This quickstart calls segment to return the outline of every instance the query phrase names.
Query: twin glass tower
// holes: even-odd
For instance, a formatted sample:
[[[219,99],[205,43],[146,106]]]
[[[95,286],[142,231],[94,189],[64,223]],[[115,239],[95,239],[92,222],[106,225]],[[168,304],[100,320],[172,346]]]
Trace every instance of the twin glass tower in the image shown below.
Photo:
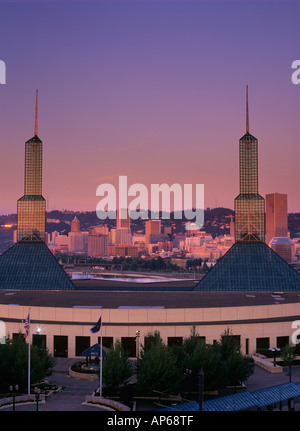
[[[25,143],[25,171],[24,192],[24,196],[17,201],[17,211],[18,215],[17,220],[17,242],[45,242],[45,228],[46,206],[46,202],[42,195],[42,142],[37,135],[37,122],[38,100],[38,90],[36,90],[35,124],[35,133],[33,137]]]
[[[265,199],[258,194],[258,140],[249,133],[249,120],[248,97],[248,86],[246,86],[246,133],[239,141],[239,168],[240,194],[236,197],[234,202],[235,212],[235,242],[265,242]]]
[[[246,88],[246,133],[239,141],[239,163],[240,193],[235,200],[235,242],[265,242],[265,201],[258,193],[258,142],[256,138],[249,133],[248,85]],[[17,229],[17,242],[45,242],[45,228],[46,202],[42,195],[42,142],[37,134],[38,89],[36,91],[35,126],[35,133],[33,137],[25,143],[25,173],[24,196],[18,200],[17,207],[18,214]]]

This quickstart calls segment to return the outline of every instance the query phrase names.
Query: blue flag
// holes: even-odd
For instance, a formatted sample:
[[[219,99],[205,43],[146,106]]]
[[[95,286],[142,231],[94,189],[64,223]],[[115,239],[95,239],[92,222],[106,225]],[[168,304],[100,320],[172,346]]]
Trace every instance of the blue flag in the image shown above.
[[[101,327],[102,323],[101,320],[101,316],[98,321],[95,325],[95,326],[91,328],[91,332],[95,333],[99,331]]]

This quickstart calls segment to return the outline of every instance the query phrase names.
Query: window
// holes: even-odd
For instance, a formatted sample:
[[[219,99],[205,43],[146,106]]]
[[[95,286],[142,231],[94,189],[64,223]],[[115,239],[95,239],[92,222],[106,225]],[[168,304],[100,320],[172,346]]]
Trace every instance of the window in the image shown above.
[[[38,334],[33,334],[32,339],[32,344],[39,347],[40,349],[46,348],[46,335]]]
[[[121,337],[121,343],[123,347],[129,356],[130,357],[136,357],[137,351],[136,342],[136,338],[134,337]]]
[[[270,346],[270,341],[268,337],[264,337],[266,338],[257,338],[256,341],[256,350],[261,349],[268,349]]]
[[[90,337],[88,336],[76,336],[75,341],[75,354],[76,356],[80,356],[84,350],[88,349],[90,346]]]
[[[289,336],[280,336],[276,338],[278,339],[277,340],[276,344],[277,348],[282,348],[289,344]]]
[[[66,336],[54,335],[54,357],[68,357],[68,336]]]
[[[183,338],[181,337],[168,337],[168,346],[181,346],[183,341]]]

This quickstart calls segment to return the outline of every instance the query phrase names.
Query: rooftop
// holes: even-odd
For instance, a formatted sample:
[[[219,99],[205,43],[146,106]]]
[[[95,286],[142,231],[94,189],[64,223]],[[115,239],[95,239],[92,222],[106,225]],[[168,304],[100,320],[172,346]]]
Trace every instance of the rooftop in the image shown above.
[[[46,289],[54,290],[61,289],[76,289],[70,279],[44,242],[18,242],[4,253],[0,257],[0,289],[23,289],[27,290]]]
[[[290,291],[300,292],[300,274],[266,244],[262,242],[236,242],[225,254],[198,283],[195,287],[195,290],[210,291]]]
[[[101,306],[104,308],[125,308],[129,309],[140,308],[200,308],[223,307],[251,306],[294,303],[300,303],[300,294],[289,292],[284,293],[268,292],[212,292],[190,291],[117,291],[113,290],[109,291],[94,290],[96,291],[74,290],[43,291],[31,290],[0,290],[0,304],[12,304],[24,306],[51,307],[64,307],[68,308],[77,307],[90,307]]]

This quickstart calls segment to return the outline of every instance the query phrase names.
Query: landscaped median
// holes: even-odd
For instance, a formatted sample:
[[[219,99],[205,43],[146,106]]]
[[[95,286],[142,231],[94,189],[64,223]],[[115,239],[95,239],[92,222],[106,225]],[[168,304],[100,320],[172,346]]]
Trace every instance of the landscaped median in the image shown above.
[[[32,403],[36,403],[36,397],[35,393],[30,395],[24,395],[16,396],[15,399],[15,404]],[[4,398],[0,398],[0,409],[5,408],[13,404],[13,397],[8,397]],[[40,393],[39,398],[39,402],[45,403],[45,395]]]
[[[130,407],[127,406],[119,402],[109,399],[102,397],[91,395],[92,396],[87,395],[85,401],[86,404],[90,404],[101,407],[104,407],[111,411],[130,411]],[[70,377],[76,378],[82,380],[90,380],[94,381],[99,379],[99,375],[95,372],[91,372],[90,370],[83,371],[81,367],[82,363],[76,363],[72,365],[69,369],[69,373]]]
[[[102,407],[108,407],[106,408],[112,411],[130,411],[129,407],[123,404],[116,401],[97,396],[86,396],[86,403],[91,404],[98,405]]]
[[[93,380],[91,381],[97,380],[99,379],[99,375],[95,372],[85,371],[87,372],[74,371],[71,366],[71,368],[69,368],[69,373],[70,377],[76,378],[82,380]]]
[[[283,371],[283,367],[277,364],[274,367],[274,363],[272,358],[268,358],[261,354],[257,353],[252,355],[255,365],[257,365],[262,368],[271,373],[282,373]]]

